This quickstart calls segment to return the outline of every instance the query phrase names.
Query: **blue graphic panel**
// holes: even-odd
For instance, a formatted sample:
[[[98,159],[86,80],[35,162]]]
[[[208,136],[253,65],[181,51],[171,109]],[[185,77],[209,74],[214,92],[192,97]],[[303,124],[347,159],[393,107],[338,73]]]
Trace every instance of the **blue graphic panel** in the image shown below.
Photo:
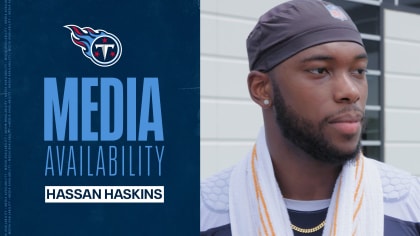
[[[3,24],[1,41],[3,66],[0,70],[2,75],[0,108],[1,140],[1,233],[5,235],[59,235],[63,236],[108,235],[197,235],[199,231],[199,69],[199,0],[101,1],[95,0],[55,1],[6,0],[2,6]]]

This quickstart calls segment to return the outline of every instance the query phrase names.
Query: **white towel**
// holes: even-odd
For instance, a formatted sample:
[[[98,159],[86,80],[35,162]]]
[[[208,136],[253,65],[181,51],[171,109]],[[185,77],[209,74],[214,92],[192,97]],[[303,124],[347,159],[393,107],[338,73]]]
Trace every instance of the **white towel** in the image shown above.
[[[230,182],[229,197],[229,203],[231,227],[233,236],[276,235],[293,236],[290,219],[280,190],[275,177],[271,160],[266,143],[264,129],[262,129],[252,152],[233,170]],[[355,162],[350,162],[344,165],[341,173],[336,182],[323,231],[323,235],[345,236],[349,235],[362,236],[383,236],[384,216],[382,187],[379,174],[375,165],[361,154]]]

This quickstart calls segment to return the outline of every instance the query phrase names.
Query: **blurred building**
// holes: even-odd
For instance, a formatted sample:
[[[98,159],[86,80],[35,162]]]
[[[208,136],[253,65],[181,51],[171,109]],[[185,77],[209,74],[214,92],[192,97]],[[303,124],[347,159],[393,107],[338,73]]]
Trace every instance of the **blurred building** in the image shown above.
[[[420,176],[420,0],[329,0],[343,7],[353,19],[362,35],[369,58],[368,74],[369,94],[366,111],[368,122],[367,128],[362,137],[363,150],[366,155],[406,170]],[[260,108],[249,99],[247,84],[248,65],[245,40],[257,21],[259,16],[274,6],[285,1],[263,0],[201,0],[201,153],[201,178],[205,178],[218,171],[235,164],[249,152],[263,123]]]

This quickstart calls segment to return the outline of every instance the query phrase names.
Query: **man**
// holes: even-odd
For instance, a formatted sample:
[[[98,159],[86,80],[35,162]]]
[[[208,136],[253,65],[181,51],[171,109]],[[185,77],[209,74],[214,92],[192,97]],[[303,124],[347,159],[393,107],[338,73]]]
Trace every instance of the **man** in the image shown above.
[[[359,235],[363,236],[388,235],[420,235],[420,180],[406,173],[365,157],[361,151],[360,142],[368,91],[366,73],[368,59],[360,34],[348,15],[340,8],[330,3],[314,0],[294,0],[275,7],[261,17],[247,39],[247,46],[250,70],[248,77],[248,85],[250,96],[262,109],[264,124],[256,143],[249,155],[236,166],[201,183],[201,235],[290,235]]]

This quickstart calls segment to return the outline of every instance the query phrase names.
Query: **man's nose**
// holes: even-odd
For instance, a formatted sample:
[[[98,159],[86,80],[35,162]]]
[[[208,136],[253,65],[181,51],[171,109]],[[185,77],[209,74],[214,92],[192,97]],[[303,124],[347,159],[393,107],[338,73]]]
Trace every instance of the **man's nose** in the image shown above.
[[[356,83],[357,83],[357,78],[353,78],[347,73],[340,73],[340,74],[336,76],[333,80],[334,87],[333,88],[333,92],[334,100],[338,103],[349,103],[349,104],[357,102],[360,98],[360,90]]]

